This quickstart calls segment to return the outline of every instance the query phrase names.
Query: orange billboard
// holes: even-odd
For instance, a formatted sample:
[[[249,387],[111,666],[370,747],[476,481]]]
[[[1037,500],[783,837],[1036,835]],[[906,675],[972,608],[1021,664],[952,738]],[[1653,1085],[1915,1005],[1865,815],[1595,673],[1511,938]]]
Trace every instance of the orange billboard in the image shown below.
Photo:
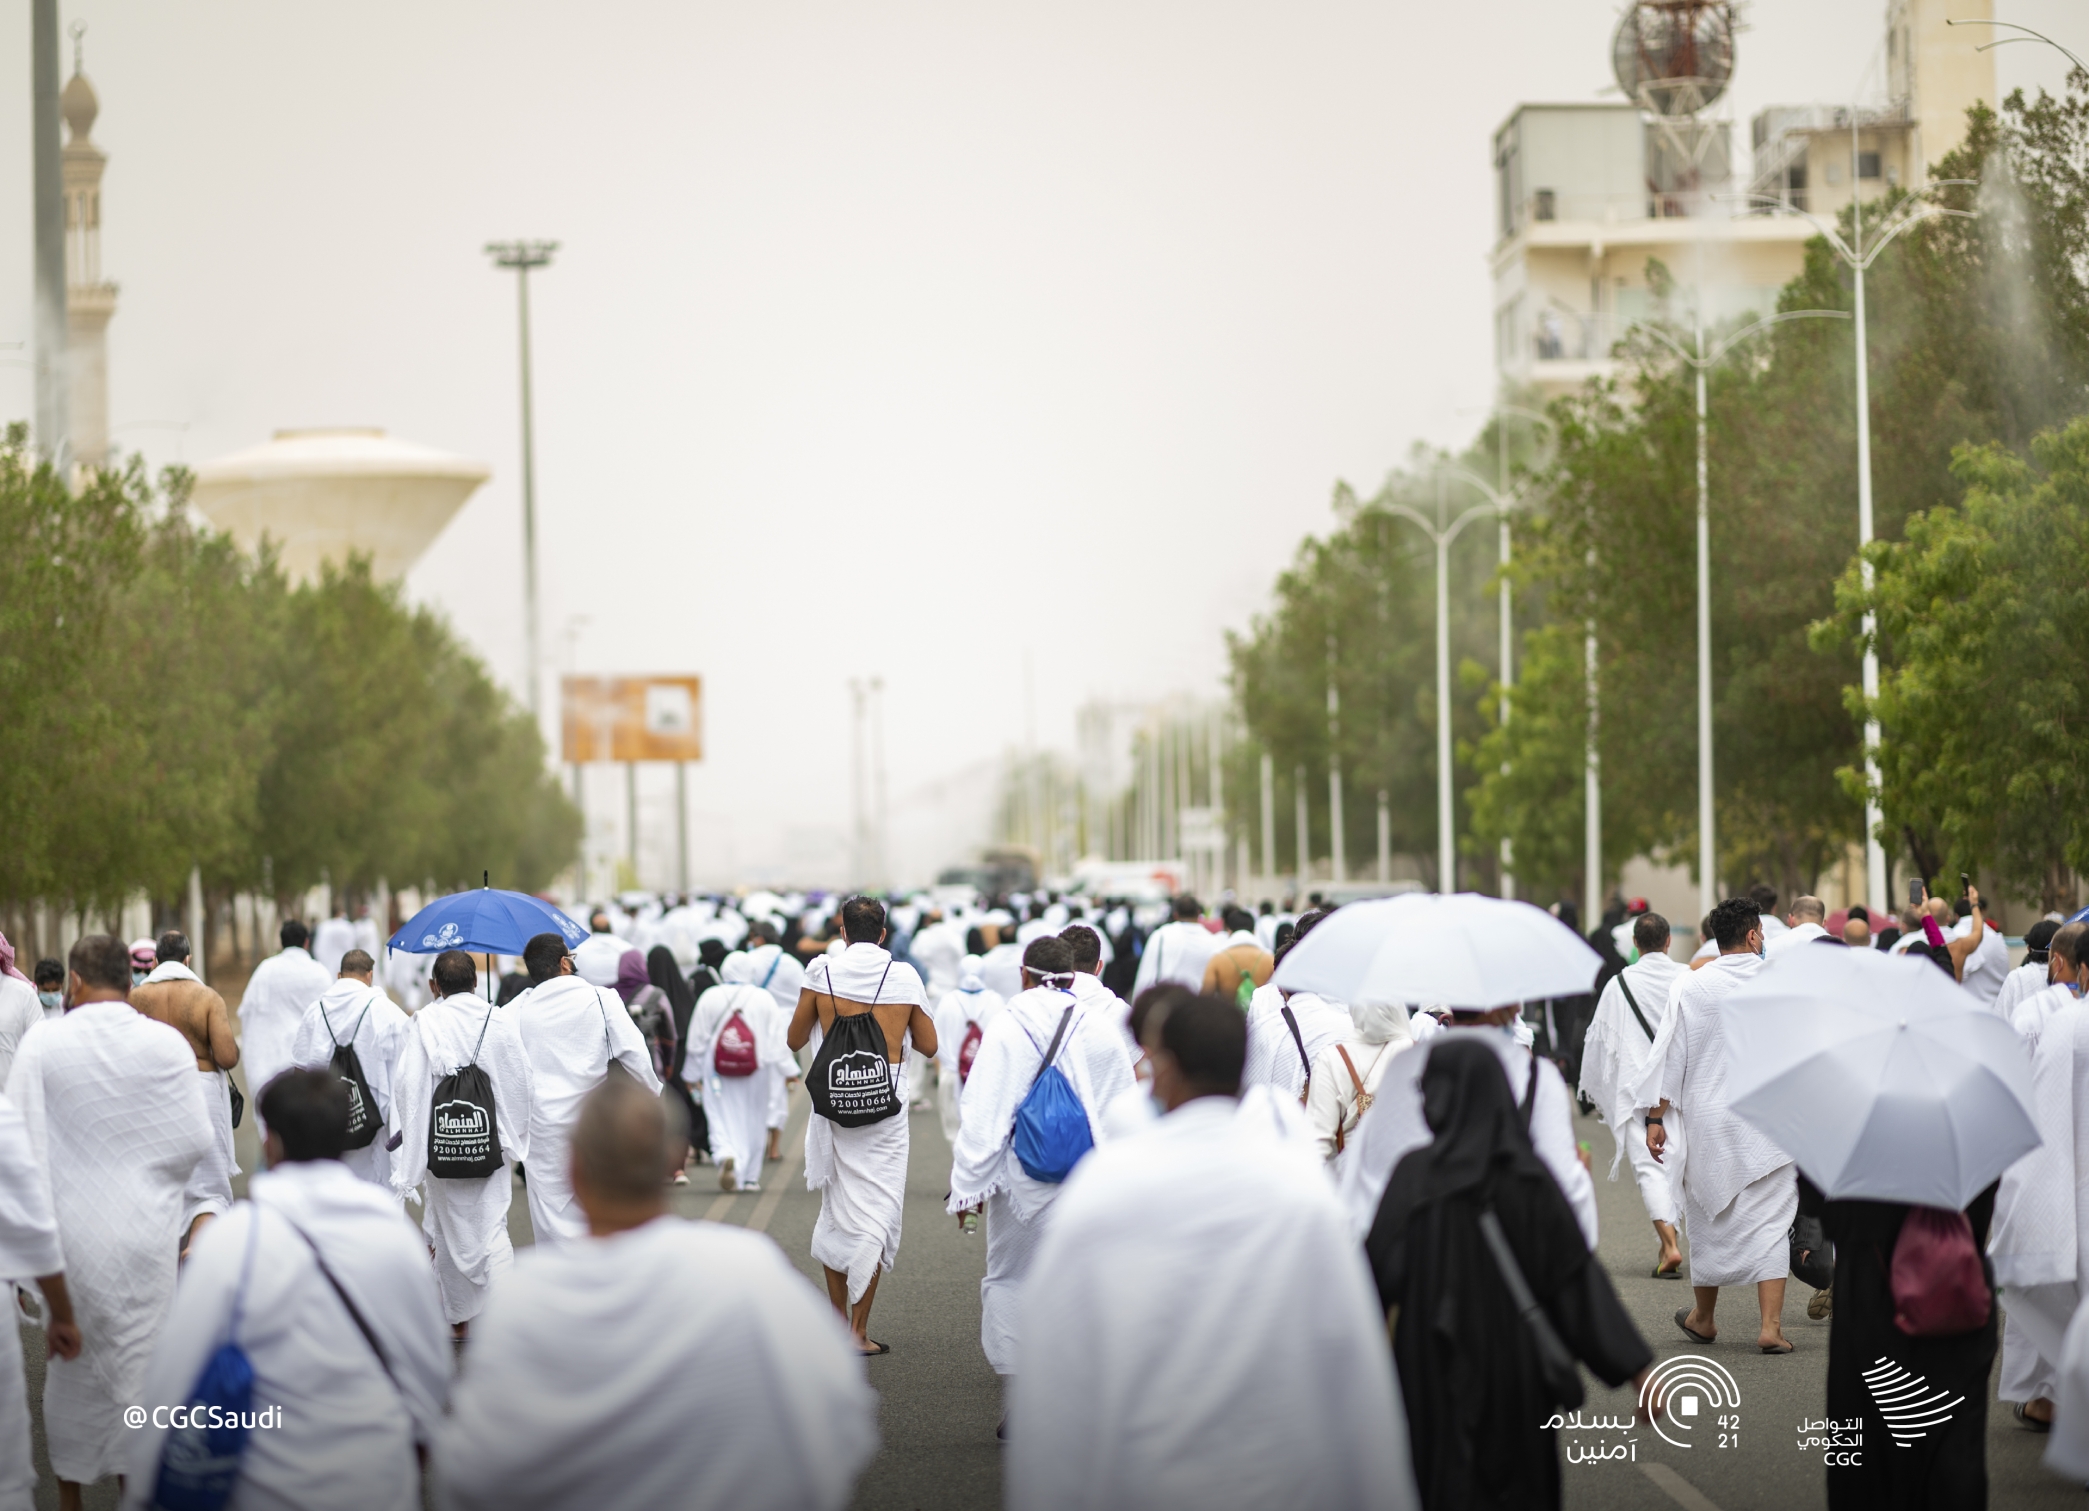
[[[701,760],[701,678],[694,676],[669,675],[617,677],[566,677],[562,679],[562,759],[568,763],[660,761],[680,762]]]

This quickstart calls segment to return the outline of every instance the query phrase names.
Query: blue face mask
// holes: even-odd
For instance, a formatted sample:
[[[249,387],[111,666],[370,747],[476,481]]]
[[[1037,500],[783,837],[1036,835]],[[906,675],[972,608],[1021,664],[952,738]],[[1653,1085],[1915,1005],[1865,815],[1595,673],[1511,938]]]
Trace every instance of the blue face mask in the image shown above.
[[[134,987],[144,984],[149,974],[150,973],[134,969],[132,974]]]
[[[53,990],[40,990],[38,994],[39,1002],[45,1010],[57,1010],[63,1007],[63,995],[61,991]]]

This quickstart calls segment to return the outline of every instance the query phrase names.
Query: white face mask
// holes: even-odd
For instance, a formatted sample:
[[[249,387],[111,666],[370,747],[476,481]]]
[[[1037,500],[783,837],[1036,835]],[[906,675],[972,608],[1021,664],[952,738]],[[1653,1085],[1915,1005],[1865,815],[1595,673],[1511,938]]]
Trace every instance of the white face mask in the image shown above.
[[[46,1010],[53,1010],[61,1008],[63,1004],[63,993],[56,990],[40,990],[37,995],[41,1004]]]

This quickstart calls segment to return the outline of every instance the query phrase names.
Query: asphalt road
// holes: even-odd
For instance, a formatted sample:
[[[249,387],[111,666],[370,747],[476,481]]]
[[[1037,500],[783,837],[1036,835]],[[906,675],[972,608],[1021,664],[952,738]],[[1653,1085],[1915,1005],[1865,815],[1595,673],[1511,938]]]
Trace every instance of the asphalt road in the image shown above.
[[[1754,1297],[1730,1292],[1719,1312],[1733,1344],[1694,1345],[1677,1333],[1671,1314],[1690,1299],[1685,1283],[1651,1279],[1654,1240],[1628,1171],[1615,1184],[1604,1178],[1612,1146],[1608,1130],[1591,1117],[1579,1126],[1595,1157],[1603,1260],[1628,1311],[1664,1361],[1689,1353],[1711,1358],[1731,1373],[1739,1408],[1702,1417],[1688,1448],[1673,1446],[1650,1428],[1562,1431],[1562,1450],[1573,1457],[1623,1446],[1626,1453],[1563,1466],[1569,1511],[1788,1511],[1826,1504],[1821,1453],[1798,1447],[1798,1424],[1824,1415],[1828,1324],[1805,1319],[1806,1287],[1792,1281],[1783,1321],[1797,1352],[1776,1358],[1754,1352]],[[883,1447],[859,1483],[854,1505],[862,1511],[989,1511],[1000,1504],[1001,1450],[994,1433],[1002,1409],[1000,1385],[980,1353],[978,1284],[984,1269],[984,1240],[964,1237],[943,1211],[949,1152],[934,1112],[910,1113],[911,1156],[904,1233],[898,1266],[881,1281],[870,1332],[893,1352],[868,1361],[869,1378],[880,1394]],[[710,1166],[692,1168],[690,1187],[675,1189],[671,1204],[680,1214],[766,1230],[816,1286],[823,1282],[808,1250],[819,1199],[802,1186],[802,1150],[806,1103],[795,1098],[782,1163],[766,1166],[761,1194],[721,1195]],[[1988,1431],[1990,1505],[2012,1511],[2082,1507],[2082,1490],[2050,1475],[2038,1461],[2044,1439],[2025,1432],[1991,1402]],[[1630,1418],[1631,1391],[1610,1392],[1591,1378],[1583,1418]],[[54,1511],[56,1504],[37,1413],[38,1511]],[[41,1336],[24,1331],[32,1409],[41,1392]],[[518,1185],[510,1230],[519,1247],[530,1239],[526,1202]],[[116,1505],[113,1479],[91,1489],[86,1504],[97,1511]],[[1722,1449],[1715,1414],[1740,1419]],[[241,1160],[249,1165],[255,1152],[243,1128]]]

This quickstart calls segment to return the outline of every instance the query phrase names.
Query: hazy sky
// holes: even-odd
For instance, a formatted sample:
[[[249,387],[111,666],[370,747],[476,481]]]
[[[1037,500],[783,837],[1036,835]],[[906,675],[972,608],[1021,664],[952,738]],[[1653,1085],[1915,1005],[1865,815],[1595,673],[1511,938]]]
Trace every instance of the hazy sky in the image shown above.
[[[297,426],[367,425],[489,462],[495,472],[409,578],[518,689],[522,658],[514,285],[480,254],[488,238],[557,238],[557,264],[534,281],[540,531],[547,688],[557,670],[701,672],[709,756],[691,775],[698,871],[713,881],[821,862],[849,824],[849,677],[883,675],[894,806],[1024,740],[1024,653],[1033,659],[1038,740],[1069,748],[1081,700],[1219,692],[1225,627],[1245,625],[1302,534],[1322,529],[1336,478],[1369,487],[1415,443],[1465,440],[1491,397],[1489,137],[1518,101],[1593,99],[1608,82],[1612,0],[1507,0],[1488,7],[1332,0],[1236,3],[523,3],[305,5],[81,0],[88,74],[102,98],[105,273],[123,286],[109,338],[112,418],[120,445],[196,464]],[[1847,99],[1877,89],[1883,7],[1877,0],[1753,0],[1739,47],[1735,136],[1762,104]],[[0,25],[0,77],[17,81],[0,132],[0,343],[31,333],[27,5]],[[2000,15],[2089,42],[2070,0],[2003,1]],[[2060,81],[2058,56],[2028,45],[1998,52],[2002,84]],[[0,415],[29,414],[28,371],[0,364]]]

